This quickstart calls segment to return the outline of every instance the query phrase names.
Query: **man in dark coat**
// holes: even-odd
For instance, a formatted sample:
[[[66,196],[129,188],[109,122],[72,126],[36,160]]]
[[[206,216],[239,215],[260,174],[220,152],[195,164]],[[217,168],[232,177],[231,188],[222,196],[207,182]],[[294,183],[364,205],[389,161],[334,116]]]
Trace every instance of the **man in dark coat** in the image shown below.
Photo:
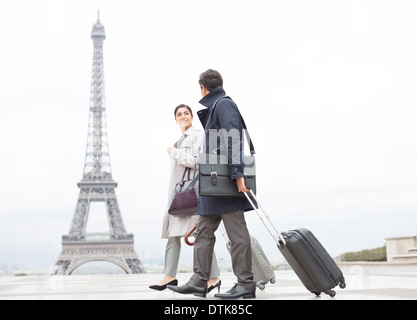
[[[230,198],[218,197],[205,197],[201,196],[199,202],[197,213],[200,217],[197,227],[197,233],[194,246],[194,274],[188,283],[182,286],[167,286],[173,291],[184,294],[192,294],[205,297],[207,292],[207,283],[209,279],[214,247],[216,238],[214,234],[222,220],[231,242],[231,253],[233,270],[238,282],[233,288],[225,293],[215,295],[215,297],[228,299],[245,298],[255,298],[256,284],[253,279],[252,266],[251,239],[246,224],[244,213],[246,211],[253,210],[245,197]],[[215,151],[225,150],[230,168],[231,179],[236,181],[236,187],[239,192],[247,192],[248,190],[245,184],[243,168],[243,131],[244,127],[240,113],[235,103],[230,98],[225,96],[222,76],[216,71],[210,69],[200,75],[199,82],[203,99],[199,102],[208,108],[199,112],[199,116],[206,131],[206,150],[211,154]],[[217,140],[218,132],[227,132],[226,137],[222,143],[222,138]],[[215,143],[209,141],[212,132],[216,132]],[[216,106],[210,117],[209,115],[216,102]]]

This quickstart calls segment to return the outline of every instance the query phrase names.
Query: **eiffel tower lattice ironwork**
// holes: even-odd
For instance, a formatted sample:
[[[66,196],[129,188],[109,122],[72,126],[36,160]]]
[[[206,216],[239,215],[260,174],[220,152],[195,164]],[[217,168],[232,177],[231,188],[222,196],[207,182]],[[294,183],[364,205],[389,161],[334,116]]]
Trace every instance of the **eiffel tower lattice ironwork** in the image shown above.
[[[106,117],[103,63],[103,43],[105,39],[105,31],[98,15],[98,21],[93,27],[91,35],[94,46],[89,118],[87,146],[83,178],[78,184],[80,191],[69,234],[62,237],[62,251],[56,264],[61,273],[68,275],[81,265],[94,261],[106,261],[118,265],[128,274],[146,273],[134,249],[134,235],[127,233],[123,222],[115,192],[117,184],[112,177],[109,153]],[[89,216],[90,206],[94,202],[104,202],[109,224],[109,233],[86,233],[86,228]]]

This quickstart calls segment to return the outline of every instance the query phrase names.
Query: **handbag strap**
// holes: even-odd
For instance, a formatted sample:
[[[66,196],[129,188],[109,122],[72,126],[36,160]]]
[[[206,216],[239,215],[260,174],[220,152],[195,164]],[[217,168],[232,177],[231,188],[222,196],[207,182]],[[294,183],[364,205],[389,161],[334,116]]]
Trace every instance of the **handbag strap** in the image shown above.
[[[251,155],[255,155],[256,153],[254,146],[251,139],[245,122],[239,110],[239,113],[242,123],[245,134],[250,148],[250,151]],[[208,123],[213,113],[215,108],[220,100],[224,98],[231,98],[228,96],[222,96],[216,100],[211,109],[207,118],[206,124]]]
[[[182,183],[185,179],[185,176],[188,170],[188,180],[190,180],[190,174],[191,168],[187,167],[186,167],[183,174],[181,181]]]
[[[183,174],[181,181],[182,182],[186,181],[185,180],[185,176],[188,170],[188,179],[186,180],[191,180],[191,169],[190,167],[186,167]],[[197,165],[197,161],[195,156],[194,158],[195,162],[194,166],[194,170],[193,179],[196,177]]]
[[[184,192],[188,191],[191,188],[199,181],[199,178],[200,174],[197,174],[192,181],[183,191]]]

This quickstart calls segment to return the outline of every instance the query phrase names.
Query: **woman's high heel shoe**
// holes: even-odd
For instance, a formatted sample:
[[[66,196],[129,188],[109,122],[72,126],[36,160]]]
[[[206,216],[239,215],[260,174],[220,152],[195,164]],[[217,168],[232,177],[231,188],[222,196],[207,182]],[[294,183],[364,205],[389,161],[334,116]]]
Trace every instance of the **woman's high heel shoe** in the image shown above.
[[[169,284],[170,285],[177,286],[178,284],[178,280],[176,279],[174,280],[173,280],[165,285],[162,286],[156,285],[149,286],[149,288],[154,290],[161,291],[165,290]]]
[[[208,288],[207,293],[211,292],[213,289],[218,288],[218,292],[220,293],[221,284],[221,280],[219,280],[214,284],[212,285]]]

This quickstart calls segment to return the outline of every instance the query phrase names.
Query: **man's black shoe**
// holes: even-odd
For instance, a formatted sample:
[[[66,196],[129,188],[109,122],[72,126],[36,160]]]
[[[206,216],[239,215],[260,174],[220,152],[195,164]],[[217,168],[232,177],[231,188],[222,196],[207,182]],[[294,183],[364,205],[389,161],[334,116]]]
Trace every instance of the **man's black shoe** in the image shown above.
[[[256,298],[255,291],[247,290],[244,286],[240,284],[236,284],[233,288],[228,291],[224,293],[215,294],[214,296],[215,298],[226,299],[241,299],[239,298],[248,299],[252,299]]]
[[[205,299],[207,292],[207,288],[199,287],[194,285],[189,282],[182,286],[180,286],[168,285],[167,288],[175,292],[182,294],[194,294],[195,296],[204,297]]]

